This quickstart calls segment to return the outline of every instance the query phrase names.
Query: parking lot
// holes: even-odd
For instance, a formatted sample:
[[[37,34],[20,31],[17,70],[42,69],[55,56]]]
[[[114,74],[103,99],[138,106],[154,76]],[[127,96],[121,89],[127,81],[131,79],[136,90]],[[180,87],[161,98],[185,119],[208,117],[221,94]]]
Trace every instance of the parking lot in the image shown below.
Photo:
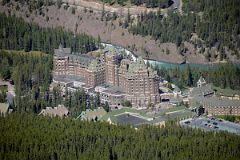
[[[216,132],[221,131],[225,131],[233,133],[240,135],[240,124],[238,124],[227,121],[220,119],[218,119],[214,117],[200,117],[198,118],[188,119],[180,121],[180,125],[184,126],[188,126],[194,128],[198,128],[203,129],[209,131],[214,131]]]

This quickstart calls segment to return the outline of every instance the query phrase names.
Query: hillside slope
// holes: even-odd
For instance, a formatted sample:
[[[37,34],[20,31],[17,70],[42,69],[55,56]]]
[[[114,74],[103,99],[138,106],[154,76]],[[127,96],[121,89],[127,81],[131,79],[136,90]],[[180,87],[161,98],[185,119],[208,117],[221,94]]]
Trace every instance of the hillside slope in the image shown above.
[[[72,31],[75,31],[79,33],[85,33],[92,36],[96,38],[100,37],[102,41],[125,47],[133,51],[138,55],[141,55],[150,59],[169,62],[174,63],[181,63],[184,61],[191,63],[210,63],[203,54],[199,54],[197,50],[193,46],[191,43],[183,43],[187,51],[183,54],[180,54],[181,49],[173,43],[161,43],[157,40],[155,40],[149,36],[134,35],[128,31],[127,27],[124,27],[126,19],[129,17],[125,15],[121,16],[112,14],[106,11],[106,7],[104,5],[104,12],[99,10],[89,9],[75,4],[78,1],[71,1],[67,0],[69,2],[68,4],[64,3],[59,7],[54,5],[48,6],[43,6],[39,9],[32,9],[26,4],[20,4],[15,2],[11,2],[4,5],[0,5],[0,12],[3,12],[7,14],[15,15],[22,18],[28,22],[34,22],[44,27],[56,27],[61,26]],[[137,23],[137,19],[134,15],[130,16],[133,23]],[[216,62],[215,58],[212,62]],[[74,4],[76,5],[69,5]]]

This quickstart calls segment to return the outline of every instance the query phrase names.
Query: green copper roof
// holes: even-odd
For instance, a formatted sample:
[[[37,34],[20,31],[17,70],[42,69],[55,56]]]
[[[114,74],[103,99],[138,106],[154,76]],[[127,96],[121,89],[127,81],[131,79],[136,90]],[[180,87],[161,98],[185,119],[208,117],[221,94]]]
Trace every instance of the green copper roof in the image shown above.
[[[137,71],[141,69],[146,69],[147,67],[145,64],[143,59],[141,58],[143,57],[139,57],[135,63],[130,64],[129,68],[129,72],[132,72]]]
[[[99,61],[98,57],[97,59],[92,60],[88,67],[88,69],[95,72],[96,71],[103,69],[104,65],[100,62],[102,61]]]
[[[128,74],[127,72],[127,74],[128,78],[132,78],[132,77],[134,74],[135,73],[141,70],[144,71],[146,71],[148,77],[155,77],[157,76],[157,72],[155,71],[153,71],[153,69],[149,67],[148,68],[144,61],[142,57],[140,57],[134,62],[129,64]]]
[[[98,63],[98,61],[96,60],[92,60],[88,67],[89,70],[93,71],[97,71]]]

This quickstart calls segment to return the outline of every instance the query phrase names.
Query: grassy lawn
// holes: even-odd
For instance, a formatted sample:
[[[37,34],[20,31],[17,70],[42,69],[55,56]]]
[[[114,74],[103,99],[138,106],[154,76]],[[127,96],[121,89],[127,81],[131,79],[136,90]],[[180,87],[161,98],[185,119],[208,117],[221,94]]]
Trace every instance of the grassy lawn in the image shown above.
[[[162,116],[170,112],[172,112],[180,110],[184,110],[187,108],[184,106],[177,106],[179,107],[174,107],[167,109],[161,109],[160,112],[155,115],[156,116]]]
[[[167,117],[165,118],[169,120],[180,119],[187,118],[191,117],[195,115],[195,113],[194,113],[189,110],[185,109],[186,110],[181,110],[181,111],[168,114],[167,114],[162,117]]]
[[[185,106],[177,106],[179,107],[175,107],[167,109],[162,109],[156,114],[153,116],[158,117],[163,116],[170,117],[170,119],[178,118],[182,118],[187,116],[191,116],[192,114],[192,112],[188,110]],[[125,107],[126,108],[124,108],[107,113],[106,115],[102,117],[102,121],[103,120],[107,121],[109,117],[115,117],[113,116],[118,115],[126,112],[135,113],[139,115],[145,117],[150,118],[154,115],[151,116],[146,114],[147,113],[143,111]],[[174,113],[171,113],[172,112]]]
[[[114,117],[113,116],[121,114],[126,112],[135,113],[140,115],[144,117],[148,117],[144,111],[137,110],[132,108],[124,107],[124,108],[116,110],[109,112],[101,118],[103,119],[101,120],[106,120],[110,117]]]

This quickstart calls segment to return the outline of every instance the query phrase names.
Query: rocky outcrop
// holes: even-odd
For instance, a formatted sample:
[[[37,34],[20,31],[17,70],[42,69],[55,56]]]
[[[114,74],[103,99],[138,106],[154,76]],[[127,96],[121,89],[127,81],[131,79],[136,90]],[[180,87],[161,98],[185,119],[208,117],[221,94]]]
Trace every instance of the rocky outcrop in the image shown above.
[[[124,6],[116,5],[112,6],[108,4],[106,4],[99,2],[94,1],[80,0],[63,0],[64,3],[68,3],[70,5],[75,5],[75,6],[84,8],[91,9],[96,12],[102,12],[103,9],[103,7],[105,12],[114,12],[120,15],[127,15],[128,13],[132,15],[137,15],[142,13],[155,12],[159,11],[159,9],[157,8],[147,8],[143,6]]]

